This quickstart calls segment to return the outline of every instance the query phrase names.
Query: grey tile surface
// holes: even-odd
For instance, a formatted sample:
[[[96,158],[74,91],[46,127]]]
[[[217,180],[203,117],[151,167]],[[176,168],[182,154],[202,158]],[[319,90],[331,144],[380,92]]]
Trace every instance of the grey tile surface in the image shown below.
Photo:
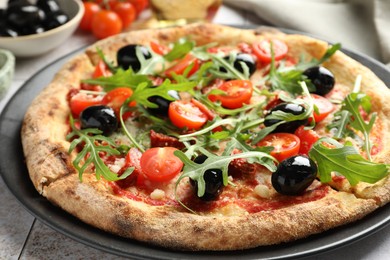
[[[6,186],[2,178],[0,178],[0,259],[17,259],[21,252],[26,239],[29,232],[34,219],[28,212],[23,209],[23,208],[11,193]]]

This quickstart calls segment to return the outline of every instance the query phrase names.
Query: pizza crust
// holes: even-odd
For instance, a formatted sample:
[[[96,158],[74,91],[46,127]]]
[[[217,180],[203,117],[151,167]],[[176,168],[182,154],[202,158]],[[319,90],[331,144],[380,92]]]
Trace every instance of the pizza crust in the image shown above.
[[[146,44],[153,40],[166,44],[188,35],[200,45],[212,42],[233,45],[243,41],[250,43],[265,37],[277,37],[287,42],[292,53],[305,53],[310,57],[320,58],[328,47],[327,43],[299,35],[288,35],[278,32],[247,30],[209,24],[196,25],[158,30],[135,31],[100,41],[86,49],[86,53],[77,56],[67,63],[55,77],[52,83],[34,100],[26,114],[21,133],[25,157],[31,179],[38,192],[55,204],[88,224],[112,233],[160,246],[182,250],[234,250],[281,243],[298,239],[358,220],[389,201],[389,178],[369,188],[374,195],[359,199],[349,192],[339,192],[329,189],[328,195],[319,200],[279,209],[238,216],[208,215],[199,215],[181,211],[169,206],[153,206],[115,195],[104,180],[98,181],[93,174],[84,174],[82,183],[72,165],[73,155],[68,155],[69,142],[64,140],[69,128],[67,122],[70,111],[65,97],[71,88],[79,88],[80,79],[89,78],[98,59],[97,48],[101,49],[109,60],[116,60],[115,53],[121,47],[128,44]],[[385,134],[389,129],[390,121],[385,119],[390,117],[389,92],[385,85],[368,69],[338,51],[325,66],[332,70],[341,86],[352,86],[357,74],[363,75],[362,89],[368,92],[376,102],[375,108],[385,125]],[[390,150],[389,138],[388,134],[384,138],[385,149],[374,159],[388,162]],[[368,194],[364,188],[361,193]]]

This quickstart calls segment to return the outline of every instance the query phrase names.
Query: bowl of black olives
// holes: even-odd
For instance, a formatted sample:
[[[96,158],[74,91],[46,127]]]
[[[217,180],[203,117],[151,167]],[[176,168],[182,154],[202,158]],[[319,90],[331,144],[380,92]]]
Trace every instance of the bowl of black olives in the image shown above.
[[[8,0],[5,5],[0,8],[0,48],[10,50],[16,57],[30,57],[43,54],[61,45],[77,28],[82,18],[84,12],[84,8],[81,0]]]

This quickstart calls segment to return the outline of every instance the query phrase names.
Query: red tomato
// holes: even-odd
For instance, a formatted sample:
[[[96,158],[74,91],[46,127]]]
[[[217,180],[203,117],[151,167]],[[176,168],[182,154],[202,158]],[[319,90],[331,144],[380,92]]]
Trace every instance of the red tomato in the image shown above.
[[[311,96],[314,102],[314,105],[317,106],[318,110],[318,114],[315,110],[313,113],[314,118],[316,123],[318,123],[325,119],[333,110],[334,109],[334,105],[326,98],[322,96],[315,94],[311,94]]]
[[[140,164],[142,171],[147,179],[157,182],[163,182],[168,181],[174,178],[181,170],[183,166],[183,162],[179,158],[174,155],[174,151],[178,149],[171,147],[155,147],[149,149],[143,153],[140,160]]]
[[[79,25],[79,27],[83,30],[90,31],[92,28],[92,20],[93,16],[101,10],[101,8],[99,5],[99,4],[92,2],[83,2],[84,8],[85,10],[81,21]]]
[[[115,12],[108,10],[101,10],[93,16],[92,23],[92,31],[95,36],[99,39],[101,39],[117,34],[121,32],[123,27],[122,22],[119,16]]]
[[[200,65],[200,60],[196,59],[193,55],[189,54],[187,54],[184,58],[180,60],[175,64],[171,67],[166,70],[165,73],[168,77],[172,77],[173,73],[177,74],[178,75],[182,75],[186,69],[188,67],[191,65],[193,66],[190,71],[189,71],[187,76],[189,77],[192,75],[199,69]]]
[[[163,55],[167,54],[170,50],[169,47],[160,44],[155,41],[151,41],[153,42],[150,42],[150,46],[153,52],[157,53],[155,54]]]
[[[118,116],[121,107],[126,100],[128,98],[133,94],[133,90],[129,88],[125,87],[120,87],[114,89],[110,91],[103,97],[102,104],[106,105],[114,109],[115,112]],[[134,106],[136,102],[132,102],[128,105],[130,106]]]
[[[212,120],[214,119],[216,115],[205,105],[203,104],[199,101],[193,98],[192,97],[191,101],[197,108],[207,116],[208,120]]]
[[[295,132],[294,134],[300,139],[301,143],[299,151],[300,154],[303,154],[308,155],[308,153],[311,148],[315,142],[319,139],[319,135],[313,130],[310,129],[306,131],[304,126],[300,126]]]
[[[232,80],[226,82],[217,88],[227,93],[224,95],[209,95],[209,99],[212,101],[220,101],[222,104],[222,106],[231,109],[240,108],[245,104],[249,104],[253,91],[253,87],[251,81],[247,80]]]
[[[191,102],[187,102],[179,100],[170,103],[168,113],[170,119],[173,125],[179,128],[183,128],[185,127],[192,130],[198,130],[206,123],[208,118],[206,114],[201,111],[198,107]]]
[[[257,145],[258,146],[270,146],[274,147],[274,149],[270,154],[274,157],[280,162],[290,157],[298,154],[299,153],[300,145],[300,140],[296,135],[288,133],[272,133],[274,134],[270,134],[260,141]]]
[[[70,97],[70,102],[69,100],[71,112],[74,118],[78,118],[81,112],[86,108],[90,106],[96,105],[100,105],[102,101],[102,97],[98,96],[88,95],[84,93],[78,93]]]
[[[131,25],[134,20],[135,20],[137,12],[134,6],[129,2],[118,2],[113,6],[112,10],[116,13],[118,14],[122,21],[123,28],[126,28]]]
[[[147,0],[126,0],[129,2],[134,6],[137,12],[137,16],[138,15],[144,10],[145,10],[149,3],[149,1]]]
[[[98,64],[96,66],[93,74],[93,78],[106,77],[108,77],[112,75],[112,74],[105,62],[103,60],[99,60]]]
[[[253,52],[261,62],[266,63],[270,63],[272,59],[271,52],[271,41],[273,45],[274,57],[275,61],[280,60],[285,57],[288,51],[288,46],[283,41],[276,39],[272,39],[274,40],[262,40],[258,42],[256,42],[252,45],[253,51]]]

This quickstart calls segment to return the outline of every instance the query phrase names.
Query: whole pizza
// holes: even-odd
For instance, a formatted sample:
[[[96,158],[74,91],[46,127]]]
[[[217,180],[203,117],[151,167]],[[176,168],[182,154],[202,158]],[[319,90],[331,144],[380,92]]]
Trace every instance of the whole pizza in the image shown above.
[[[342,53],[340,44],[330,44],[307,36],[288,34],[273,30],[249,30],[211,24],[194,24],[188,26],[129,32],[97,42],[69,60],[55,76],[51,83],[35,98],[25,116],[21,134],[25,157],[31,179],[37,191],[54,204],[92,226],[117,235],[176,250],[237,250],[282,243],[299,239],[359,220],[390,201],[390,184],[388,164],[390,160],[390,91],[380,79],[366,67]]]

